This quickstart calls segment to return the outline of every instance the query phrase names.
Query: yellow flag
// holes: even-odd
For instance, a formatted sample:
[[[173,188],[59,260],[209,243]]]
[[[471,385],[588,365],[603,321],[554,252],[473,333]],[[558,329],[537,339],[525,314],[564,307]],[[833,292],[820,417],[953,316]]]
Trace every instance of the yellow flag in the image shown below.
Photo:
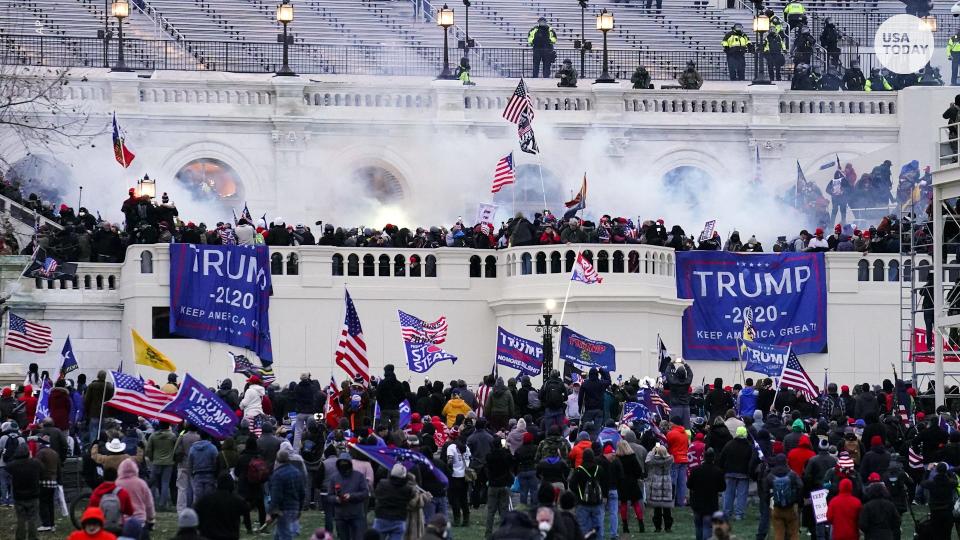
[[[176,371],[176,365],[165,355],[146,342],[135,330],[131,329],[134,352],[135,363],[148,366],[163,371]]]

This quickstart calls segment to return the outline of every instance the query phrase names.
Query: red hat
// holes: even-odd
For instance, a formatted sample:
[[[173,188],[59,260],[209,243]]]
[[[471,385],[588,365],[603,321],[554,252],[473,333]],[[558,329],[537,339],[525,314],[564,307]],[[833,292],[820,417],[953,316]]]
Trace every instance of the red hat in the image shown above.
[[[64,203],[63,202],[60,206],[60,212],[62,212],[67,210],[70,208]]]
[[[732,387],[728,385],[729,386],[725,386],[724,389],[725,392],[730,392],[732,391]]]
[[[247,383],[249,383],[253,384],[254,383],[259,384],[263,381],[259,375],[252,375],[247,379]]]
[[[913,387],[908,387],[906,390],[907,394],[912,397],[916,397],[916,389]]]
[[[870,238],[871,236],[871,232],[868,230],[867,230],[862,233],[863,238]]]
[[[661,218],[656,220],[657,223],[662,225],[664,224],[664,220]]]
[[[604,446],[603,451],[603,455],[607,455],[615,453],[614,452],[613,446],[609,444],[608,444]]]
[[[128,194],[132,195],[135,194],[136,191],[135,188],[131,188],[128,190]]]
[[[849,392],[849,386],[845,385],[842,385],[841,388],[841,392]]]
[[[822,235],[824,231],[823,230],[822,228],[818,228],[815,230],[815,234],[818,235]]]
[[[836,233],[840,233],[842,228],[841,224],[836,224],[834,229]]]
[[[420,414],[418,413],[412,413],[411,418],[411,422],[420,422],[421,418]]]
[[[917,412],[916,415],[916,421],[919,422],[923,421],[925,418],[925,413],[923,412]]]
[[[0,392],[0,396],[5,397],[11,397],[12,395],[12,389],[8,387],[2,388],[2,392]]]
[[[880,475],[876,472],[872,472],[868,477],[868,482],[872,483],[874,482],[878,482],[882,481]]]
[[[523,432],[522,440],[523,444],[528,444],[533,442],[534,438],[533,434],[529,432],[525,432],[524,434]]]
[[[702,432],[698,432],[695,436],[694,439],[698,441],[703,441],[705,438],[704,434]]]
[[[871,448],[874,447],[882,446],[883,444],[882,438],[878,435],[873,435],[870,440],[870,444]]]
[[[191,221],[188,221],[187,223],[187,227],[195,227],[195,223]]]
[[[33,390],[33,389],[32,385],[25,385],[23,389],[24,395],[31,395]]]

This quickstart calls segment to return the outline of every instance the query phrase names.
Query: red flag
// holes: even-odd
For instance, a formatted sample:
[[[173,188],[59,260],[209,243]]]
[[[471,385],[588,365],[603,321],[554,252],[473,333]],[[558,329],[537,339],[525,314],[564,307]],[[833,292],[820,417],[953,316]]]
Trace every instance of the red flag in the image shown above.
[[[129,167],[129,166],[136,156],[125,146],[125,139],[121,132],[116,119],[115,113],[113,116],[113,145],[115,158],[119,164],[125,168]]]

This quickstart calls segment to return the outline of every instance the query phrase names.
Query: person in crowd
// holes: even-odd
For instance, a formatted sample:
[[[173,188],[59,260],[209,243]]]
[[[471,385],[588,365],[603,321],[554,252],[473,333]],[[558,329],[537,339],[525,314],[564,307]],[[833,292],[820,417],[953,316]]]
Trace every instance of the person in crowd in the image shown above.
[[[97,374],[96,379],[88,385],[84,394],[84,409],[88,415],[88,437],[87,441],[91,442],[99,438],[100,430],[100,416],[99,412],[103,407],[103,403],[113,397],[113,384],[106,381],[106,371],[100,370]],[[96,415],[92,411],[99,411]]]
[[[153,495],[148,484],[139,475],[139,468],[135,459],[128,458],[122,462],[118,468],[116,486],[128,494],[132,508],[131,517],[152,529],[156,516],[156,512]]]
[[[326,479],[325,490],[329,502],[333,507],[338,538],[346,540],[361,540],[366,530],[365,508],[370,492],[367,480],[361,472],[354,470],[353,461],[349,453],[344,452],[338,458],[332,475]],[[285,456],[288,461],[290,456]]]
[[[576,88],[578,75],[577,70],[573,67],[571,59],[568,58],[563,60],[561,67],[556,74],[559,81],[557,84],[558,87],[571,88]]]
[[[651,76],[645,66],[639,65],[635,70],[631,76],[631,80],[632,88],[636,90],[639,89],[645,90],[654,88]]]
[[[725,484],[724,493],[724,513],[728,516],[734,517],[738,521],[744,519],[746,513],[747,497],[749,485],[749,468],[750,460],[754,452],[753,446],[748,439],[747,427],[739,426],[735,432],[735,437],[723,447],[717,460],[718,467],[723,471]],[[700,513],[704,520],[713,513],[704,511]]]
[[[742,81],[745,77],[745,54],[752,51],[753,44],[750,41],[748,36],[744,33],[742,24],[736,22],[728,33],[726,33],[721,42],[726,58],[729,74],[730,81]]]
[[[246,440],[235,469],[237,478],[238,494],[246,503],[247,509],[244,513],[244,525],[247,532],[251,533],[253,529],[250,516],[250,511],[256,509],[258,513],[258,529],[266,523],[266,512],[264,502],[264,486],[271,474],[271,470],[261,455],[255,435],[249,435]],[[331,449],[335,451],[334,447],[330,445]]]
[[[270,477],[270,500],[267,517],[268,522],[276,522],[275,540],[291,540],[299,535],[300,529],[299,521],[304,499],[304,478],[302,473],[292,465],[290,453],[286,450],[280,450],[276,457],[276,467]],[[356,500],[362,501],[359,495]],[[346,497],[350,497],[350,493],[346,493]],[[351,536],[341,536],[346,539]]]
[[[374,494],[376,502],[375,512],[372,527],[386,540],[403,540],[406,529],[407,504],[414,498],[415,493],[407,479],[407,469],[400,463],[396,463],[390,470],[389,477],[383,479],[377,484]]]
[[[202,430],[199,434],[199,440],[190,447],[187,457],[187,469],[189,473],[193,502],[215,491],[218,451],[211,441],[208,433]]]
[[[840,31],[830,17],[824,17],[822,28],[819,38],[820,45],[827,51],[828,61],[831,65],[840,65],[840,54],[841,50],[839,45],[842,35]]]
[[[556,60],[556,53],[553,46],[557,43],[557,36],[555,31],[549,24],[545,17],[540,17],[536,25],[528,32],[527,39],[527,43],[533,50],[533,78],[538,78],[542,67],[543,78],[550,78],[551,65]]]
[[[687,484],[690,491],[690,505],[693,515],[696,540],[706,540],[710,538],[713,514],[719,510],[718,496],[728,488],[723,470],[715,464],[716,454],[712,448],[706,450],[703,457],[703,463],[691,472]]]
[[[867,92],[882,91],[892,91],[893,87],[890,83],[886,74],[879,68],[872,68],[871,70],[870,77],[865,81],[863,90]]]
[[[597,463],[593,450],[588,448],[583,453],[583,462],[571,473],[570,482],[570,489],[576,497],[576,518],[583,531],[588,534],[592,531],[599,536],[603,536],[604,501],[605,495],[609,490],[609,480],[606,469]]]
[[[666,436],[667,447],[672,457],[672,461],[670,469],[670,475],[672,488],[675,495],[675,502],[678,507],[686,505],[686,489],[687,471],[689,460],[688,454],[690,442],[681,417],[675,416],[670,419],[670,428]]]
[[[180,432],[174,447],[174,460],[177,465],[176,487],[177,493],[176,506],[178,513],[189,506],[192,506],[193,498],[192,478],[190,472],[188,460],[189,452],[192,446],[201,439],[196,428],[188,423],[183,431]]]
[[[129,493],[121,487],[116,484],[117,476],[117,469],[104,469],[102,482],[92,492],[89,499],[89,506],[100,508],[104,516],[104,527],[109,533],[118,534],[122,531],[123,522],[134,514],[135,510]]]
[[[177,519],[177,534],[170,540],[206,540],[201,534],[199,530],[199,519],[195,511],[191,508],[187,508],[178,512]]]
[[[12,456],[6,464],[6,469],[11,478],[13,503],[16,519],[15,536],[16,540],[36,540],[39,526],[39,510],[41,491],[41,481],[44,475],[44,467],[40,460],[30,457],[27,445],[18,445]]]
[[[701,88],[703,84],[703,79],[697,70],[696,64],[693,60],[689,60],[684,71],[677,76],[678,83],[682,89],[689,90],[697,90]]]
[[[170,505],[170,484],[174,468],[174,449],[178,439],[172,432],[168,423],[160,421],[154,433],[147,440],[144,453],[145,458],[150,468],[150,481],[154,499],[157,503],[157,508],[163,511],[168,510]]]
[[[200,534],[209,540],[240,540],[240,526],[243,516],[248,514],[250,508],[246,501],[235,492],[235,483],[232,476],[227,473],[223,473],[218,477],[216,491],[197,500],[194,509],[198,517]]]
[[[763,481],[768,490],[771,503],[770,521],[772,525],[775,539],[780,540],[788,539],[799,540],[800,518],[798,508],[803,501],[802,496],[803,483],[799,476],[788,467],[786,457],[782,454],[776,454],[773,459],[772,466]]]
[[[853,495],[853,485],[851,481],[845,478],[839,482],[839,493],[828,502],[827,519],[831,526],[833,540],[857,540],[859,536],[859,518],[862,507],[860,499]]]
[[[90,506],[83,513],[80,520],[80,529],[72,532],[68,537],[68,540],[115,540],[116,536],[104,529],[104,517],[102,511],[98,508]]]

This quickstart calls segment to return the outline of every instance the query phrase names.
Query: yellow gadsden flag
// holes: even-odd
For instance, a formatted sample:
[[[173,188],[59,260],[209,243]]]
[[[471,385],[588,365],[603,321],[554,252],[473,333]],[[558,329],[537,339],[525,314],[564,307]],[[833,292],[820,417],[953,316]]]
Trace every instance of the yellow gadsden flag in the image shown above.
[[[163,371],[176,371],[176,365],[165,355],[145,341],[134,329],[131,329],[134,352],[134,356],[136,364],[145,365]]]

